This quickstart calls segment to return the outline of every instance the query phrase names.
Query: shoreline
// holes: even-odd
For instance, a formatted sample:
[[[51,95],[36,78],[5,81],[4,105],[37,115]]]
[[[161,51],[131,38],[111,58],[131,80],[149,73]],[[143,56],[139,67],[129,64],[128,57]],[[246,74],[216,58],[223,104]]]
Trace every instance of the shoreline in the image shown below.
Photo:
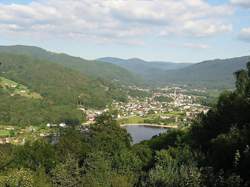
[[[139,124],[121,124],[120,127],[133,126],[144,126],[149,127],[164,128],[169,128],[176,129],[179,127],[176,125],[165,125],[151,124],[137,123]]]

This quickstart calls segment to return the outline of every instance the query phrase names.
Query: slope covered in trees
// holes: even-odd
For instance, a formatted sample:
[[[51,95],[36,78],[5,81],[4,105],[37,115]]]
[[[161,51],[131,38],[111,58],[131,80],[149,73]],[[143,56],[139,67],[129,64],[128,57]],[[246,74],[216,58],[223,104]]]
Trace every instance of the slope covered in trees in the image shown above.
[[[1,87],[1,92],[0,113],[2,117],[0,119],[1,123],[9,123],[13,125],[20,123],[24,124],[23,120],[29,124],[47,122],[54,118],[52,121],[58,120],[68,112],[70,117],[72,113],[79,115],[80,111],[77,110],[77,105],[82,105],[86,107],[99,108],[103,108],[107,104],[108,104],[114,99],[125,101],[127,97],[124,91],[120,88],[104,81],[93,80],[85,76],[80,72],[43,60],[36,59],[22,55],[4,54],[0,54],[1,70],[1,76],[26,86],[29,90],[39,94],[43,98],[37,99],[27,98],[23,98],[17,95],[15,96],[5,93],[3,88]],[[34,119],[31,121],[27,120],[29,119]],[[49,114],[52,117],[48,117]]]
[[[38,59],[55,63],[80,72],[84,74],[87,77],[94,79],[101,79],[107,81],[115,82],[132,85],[135,84],[140,84],[143,82],[139,78],[127,70],[115,65],[111,64],[106,64],[96,61],[91,61],[61,53],[54,53],[37,47],[31,46],[15,45],[17,46],[0,46],[0,52],[18,55],[23,55],[32,57]]]
[[[115,114],[103,113],[89,129],[83,132],[74,126],[59,131],[60,137],[57,143],[51,144],[47,141],[42,139],[34,142],[28,142],[24,145],[17,146],[5,145],[0,145],[0,182],[1,186],[25,187],[29,186],[42,187],[64,187],[68,186],[81,187],[90,186],[97,187],[115,186],[128,187],[132,186],[143,187],[147,186],[164,187],[236,187],[246,187],[250,185],[249,169],[250,163],[250,132],[249,128],[250,120],[249,116],[250,110],[250,62],[247,69],[236,72],[236,91],[223,93],[218,102],[207,114],[203,114],[189,127],[177,130],[173,130],[149,140],[132,146],[130,137],[125,130],[119,127],[115,120]]]
[[[183,68],[188,66],[192,64],[188,63],[173,63],[169,62],[151,61],[146,61],[136,58],[128,59],[124,59],[109,57],[103,57],[105,58],[100,58],[96,60],[100,61],[117,65],[126,69],[134,73],[135,74],[137,74],[144,78],[146,80],[152,80],[156,79],[158,74],[164,74],[166,70],[170,70]]]
[[[164,86],[167,84],[181,84],[179,85],[187,84],[194,87],[203,87],[224,89],[233,88],[234,84],[233,73],[239,69],[245,68],[247,62],[250,58],[249,56],[220,60],[220,59],[206,61],[198,63],[178,63],[156,62],[148,62],[138,59],[131,59],[125,60],[117,58],[103,58],[99,59],[100,61],[107,62],[118,65],[129,70],[134,73],[139,75],[150,84],[158,86]]]
[[[81,73],[86,77],[93,79],[96,79],[119,84],[130,85],[142,85],[147,84],[151,86],[164,86],[168,84],[187,84],[194,87],[203,87],[224,89],[233,88],[234,84],[233,73],[239,69],[244,68],[250,57],[248,56],[226,59],[216,59],[193,64],[189,63],[180,63],[160,62],[156,61],[148,62],[140,59],[134,58],[126,60],[122,59],[109,57],[97,59],[96,61],[91,61],[61,53],[53,53],[37,47],[16,45],[18,46],[0,46],[0,52],[18,55],[24,55],[45,61],[52,62],[77,71]]]
[[[235,73],[236,81],[236,90],[232,92],[228,92],[222,93],[218,101],[217,105],[206,114],[201,114],[192,125],[192,126],[184,131],[176,131],[160,136],[156,137],[145,143],[154,150],[159,151],[158,154],[171,155],[171,159],[167,157],[160,160],[160,164],[153,169],[154,183],[159,184],[174,184],[177,186],[186,186],[182,183],[185,179],[186,175],[185,167],[188,166],[188,170],[193,177],[188,177],[188,179],[194,182],[192,186],[250,186],[250,176],[249,170],[250,162],[250,151],[249,147],[250,141],[249,137],[250,133],[249,127],[250,121],[250,104],[249,100],[250,94],[250,61],[247,65],[247,70],[240,70]],[[183,167],[179,165],[174,165],[174,167],[169,167],[170,163],[176,164],[180,158],[182,162],[186,162]],[[174,180],[168,177],[169,172],[177,171],[177,174],[173,176]],[[184,177],[181,183],[180,178],[175,176]],[[190,160],[190,158],[195,158],[195,161]],[[186,147],[187,151],[182,152]],[[167,151],[161,149],[167,149]]]
[[[203,87],[222,88],[233,88],[234,82],[234,80],[233,73],[238,70],[246,67],[246,63],[250,58],[249,56],[243,56],[245,57],[241,57],[221,60],[220,59],[216,60],[205,61],[197,64],[192,65],[188,67],[182,69],[167,71],[165,73],[160,79],[164,80],[171,83],[187,84],[195,86]]]

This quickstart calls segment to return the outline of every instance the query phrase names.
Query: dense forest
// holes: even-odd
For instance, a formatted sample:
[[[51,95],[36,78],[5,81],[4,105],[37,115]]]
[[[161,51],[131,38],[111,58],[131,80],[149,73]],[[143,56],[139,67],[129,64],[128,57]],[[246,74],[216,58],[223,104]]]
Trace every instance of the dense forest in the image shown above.
[[[170,131],[143,142],[139,144],[131,145],[131,138],[124,129],[120,128],[115,120],[115,115],[111,113],[104,113],[97,119],[95,124],[90,127],[88,131],[81,131],[76,125],[59,131],[60,136],[57,143],[52,144],[49,140],[43,139],[33,142],[28,142],[24,145],[16,146],[6,144],[0,146],[0,185],[7,187],[48,187],[52,186],[65,187],[71,186],[76,187],[86,186],[101,187],[153,186],[162,187],[197,187],[201,186],[214,187],[237,187],[250,185],[250,132],[249,128],[250,118],[250,63],[248,63],[247,70],[241,70],[235,73],[236,81],[236,91],[222,93],[217,104],[206,114],[201,114],[190,127]]]
[[[112,58],[108,57],[99,59],[99,60],[104,62],[118,65],[132,72],[141,76],[149,85],[154,86],[161,86],[176,84],[182,85],[186,84],[190,87],[194,87],[220,89],[229,89],[234,88],[234,84],[233,73],[239,69],[245,68],[247,62],[250,58],[249,56],[243,56],[241,57],[225,59],[217,59],[205,61],[198,63],[181,63],[159,62],[148,62],[138,59],[131,59],[125,60],[117,58]]]
[[[48,61],[36,59],[29,56],[21,55],[17,55],[1,53],[0,56],[0,76],[26,86],[31,91],[40,94],[41,98],[28,98],[17,95],[12,95],[0,85],[0,124],[25,125],[44,124],[50,122],[63,122],[65,118],[77,118],[81,123],[84,119],[81,113],[77,108],[80,105],[93,108],[104,108],[113,101],[113,99],[120,101],[126,101],[127,97],[126,91],[119,85],[97,79],[93,79],[75,70]]]
[[[88,60],[83,59],[79,57],[75,57],[62,53],[56,53],[48,51],[38,47],[30,46],[17,45],[15,46],[0,46],[0,53],[5,53],[15,55],[22,55],[41,60],[42,61],[52,62],[53,63],[77,71],[82,74],[92,79],[99,79],[104,80],[110,82],[116,82],[120,84],[130,85],[133,84],[142,84],[143,81],[140,78],[129,71],[116,65],[110,64],[106,64],[101,62]]]
[[[156,87],[170,85],[188,85],[189,87],[200,88],[220,89],[221,90],[234,88],[234,84],[233,73],[239,69],[244,68],[250,57],[248,56],[244,56],[235,58],[223,59],[217,59],[205,61],[198,63],[182,63],[160,62],[155,61],[149,62],[134,58],[125,60],[117,58],[108,57],[95,60],[87,60],[61,53],[56,53],[45,50],[41,48],[32,46],[17,45],[15,46],[0,46],[0,53],[5,53],[15,55],[22,55],[56,64],[76,71],[89,78],[96,80],[103,80],[106,82],[110,82],[125,85],[134,85]]]

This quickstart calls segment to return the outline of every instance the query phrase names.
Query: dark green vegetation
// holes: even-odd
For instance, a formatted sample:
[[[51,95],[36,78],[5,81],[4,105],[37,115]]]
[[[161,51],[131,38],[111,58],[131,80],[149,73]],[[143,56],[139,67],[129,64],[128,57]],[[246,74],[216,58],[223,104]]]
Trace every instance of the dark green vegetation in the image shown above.
[[[125,60],[117,58],[113,58],[109,57],[97,59],[96,61],[91,61],[65,54],[53,53],[37,47],[17,45],[19,46],[0,46],[0,53],[5,53],[19,55],[23,55],[49,62],[52,62],[77,71],[81,73],[86,77],[97,80],[112,83],[127,85],[142,85],[146,84],[152,86],[162,86],[176,84],[182,85],[185,84],[191,87],[203,87],[221,89],[233,88],[233,78],[232,74],[239,69],[244,68],[250,57],[249,56],[227,59],[221,60],[219,59],[201,62],[196,64],[186,63],[157,62],[148,62],[136,58]]]
[[[246,187],[250,185],[250,127],[250,62],[247,70],[242,70],[235,73],[236,79],[236,91],[222,93],[217,104],[206,114],[201,114],[189,128],[173,130],[147,141],[131,146],[131,139],[124,129],[120,128],[114,119],[116,115],[107,113],[102,114],[94,125],[90,127],[88,131],[81,131],[76,127],[72,127],[59,131],[60,136],[57,143],[51,144],[45,140],[30,142],[20,146],[0,145],[0,185],[6,187],[48,187],[52,186],[65,187],[71,186],[76,187],[95,186],[106,187],[152,186],[159,187]]]
[[[38,99],[42,99],[41,95],[37,93],[30,91],[27,87],[23,85],[10,80],[3,77],[0,77],[0,86],[3,91],[8,93],[14,96],[15,95],[19,95],[24,97]]]
[[[159,96],[155,97],[155,100],[161,102],[171,102],[174,100],[172,98],[164,96]]]
[[[72,127],[59,132],[61,135],[57,144],[51,144],[45,140],[41,140],[34,142],[28,142],[22,146],[18,146],[4,145],[0,146],[0,168],[1,172],[0,177],[0,182],[1,186],[22,187],[35,186],[33,187],[56,186],[62,186],[66,187],[71,186],[131,186],[137,183],[138,179],[142,170],[151,158],[151,150],[140,145],[136,149],[130,146],[130,138],[124,129],[120,128],[115,122],[111,115],[105,114],[98,119],[98,123],[92,126],[87,132],[83,133]]]
[[[143,98],[152,96],[152,92],[150,92],[139,90],[130,89],[129,88],[128,93],[130,96],[135,98],[135,97],[139,98]]]
[[[40,98],[32,98],[24,97],[21,95],[14,95],[10,94],[8,89],[4,89],[3,86],[0,86],[0,124],[23,125],[39,124],[49,122],[61,122],[70,119],[75,119],[80,122],[84,120],[83,116],[77,108],[79,104],[86,107],[99,108],[103,108],[114,99],[122,101],[126,101],[127,97],[125,91],[118,86],[103,80],[94,80],[75,70],[67,68],[58,64],[43,60],[33,58],[28,56],[20,55],[16,55],[5,53],[0,53],[0,60],[1,64],[0,69],[0,76],[24,86],[32,92],[37,93],[42,97]]]
[[[77,71],[89,78],[106,82],[127,85],[142,85],[146,84],[152,86],[162,86],[176,84],[182,85],[185,84],[191,87],[202,87],[224,89],[233,88],[233,78],[232,74],[239,69],[244,68],[250,57],[248,56],[221,60],[219,59],[201,62],[196,64],[186,63],[157,62],[148,62],[136,58],[125,60],[117,58],[113,58],[109,57],[97,59],[96,61],[91,61],[65,54],[53,53],[37,47],[17,45],[19,46],[0,46],[0,53],[5,53],[19,55],[23,55],[42,60],[52,62]]]
[[[186,180],[186,168],[194,178],[188,176],[188,179],[194,182],[198,186],[250,186],[250,175],[249,171],[250,161],[249,137],[250,133],[249,127],[250,117],[250,104],[249,100],[250,94],[250,63],[247,64],[248,71],[242,70],[235,73],[236,79],[236,90],[232,92],[226,92],[221,95],[216,106],[205,115],[200,115],[189,129],[174,131],[167,134],[156,137],[149,141],[143,142],[155,151],[160,150],[159,155],[168,153],[175,158],[174,161],[171,157],[167,156],[165,161],[161,159],[160,164],[156,166],[153,172],[156,186],[171,186],[169,182],[175,182],[175,186],[187,186],[180,183]],[[179,160],[182,162],[182,166],[178,165]],[[183,177],[181,181],[178,180]]]
[[[206,61],[181,69],[169,71],[166,72],[165,75],[162,75],[162,79],[163,79],[176,84],[186,84],[192,86],[204,87],[211,88],[220,88],[224,89],[233,88],[234,82],[234,80],[233,73],[238,70],[246,67],[246,62],[250,60],[250,56],[244,56],[246,57],[241,57],[222,60],[219,59],[217,60]]]
[[[148,84],[156,86],[164,86],[167,84],[177,84],[181,85],[185,84],[191,87],[205,87],[209,88],[224,89],[233,88],[234,84],[233,73],[239,69],[245,68],[246,62],[250,59],[249,55],[244,57],[241,57],[222,60],[219,59],[201,62],[196,64],[184,63],[153,62],[153,63],[143,61],[139,59],[131,59],[125,60],[114,58],[103,58],[98,60],[118,65],[131,71],[134,73],[139,75],[144,78]]]
[[[140,83],[140,80],[130,72],[118,66],[110,64],[106,64],[96,61],[91,61],[61,53],[55,53],[44,50],[44,49],[32,46],[26,46],[18,45],[16,46],[0,46],[0,53],[5,53],[19,55],[23,55],[42,60],[43,61],[52,62],[63,66],[77,71],[83,73],[87,77],[94,79],[99,79],[103,81],[114,82],[125,84],[130,84]]]

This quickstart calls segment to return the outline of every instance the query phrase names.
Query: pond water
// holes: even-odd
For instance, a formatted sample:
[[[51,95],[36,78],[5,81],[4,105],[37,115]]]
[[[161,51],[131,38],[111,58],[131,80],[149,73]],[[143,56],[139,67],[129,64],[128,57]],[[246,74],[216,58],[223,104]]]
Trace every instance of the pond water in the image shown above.
[[[148,140],[152,138],[153,136],[158,135],[167,131],[167,128],[165,128],[153,127],[147,126],[151,124],[145,124],[144,126],[141,124],[127,124],[123,126],[131,136],[134,144],[138,143],[144,140]]]

